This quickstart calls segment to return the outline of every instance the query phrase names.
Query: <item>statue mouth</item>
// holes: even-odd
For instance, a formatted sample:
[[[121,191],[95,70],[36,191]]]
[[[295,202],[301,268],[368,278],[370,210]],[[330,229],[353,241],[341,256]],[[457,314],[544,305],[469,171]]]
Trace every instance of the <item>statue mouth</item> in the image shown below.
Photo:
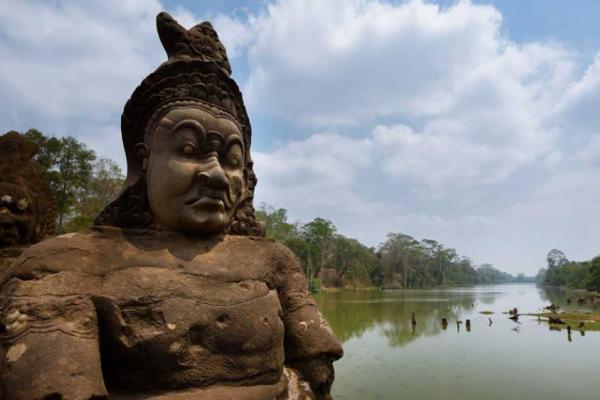
[[[228,208],[230,204],[229,199],[224,191],[206,190],[201,190],[202,193],[194,196],[185,202],[186,205],[196,209],[201,209],[224,212],[226,208]]]
[[[225,211],[225,206],[223,201],[219,199],[215,199],[210,197],[203,197],[188,205],[195,209],[200,209],[212,211],[223,212]]]

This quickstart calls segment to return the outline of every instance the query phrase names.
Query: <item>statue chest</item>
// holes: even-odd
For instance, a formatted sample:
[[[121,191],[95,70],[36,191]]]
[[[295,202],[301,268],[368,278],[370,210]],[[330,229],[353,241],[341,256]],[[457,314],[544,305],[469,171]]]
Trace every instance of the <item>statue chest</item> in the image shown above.
[[[199,385],[209,385],[214,382],[256,380],[269,383],[280,375],[284,357],[282,312],[277,292],[269,289],[265,283],[255,279],[236,281],[225,281],[174,271],[169,269],[140,267],[127,269],[105,279],[102,292],[94,301],[98,312],[103,362],[110,381],[118,386],[166,388]]]

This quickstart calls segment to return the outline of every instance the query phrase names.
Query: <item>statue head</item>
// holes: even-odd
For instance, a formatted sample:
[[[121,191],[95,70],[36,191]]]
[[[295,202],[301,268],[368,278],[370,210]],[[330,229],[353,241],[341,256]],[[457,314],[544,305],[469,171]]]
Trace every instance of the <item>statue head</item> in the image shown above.
[[[157,15],[157,31],[169,58],[138,86],[125,106],[122,116],[122,136],[128,163],[128,172],[123,191],[97,217],[96,224],[133,228],[165,229],[195,235],[222,233],[262,235],[262,228],[254,219],[253,196],[256,179],[250,154],[251,129],[240,90],[231,76],[231,70],[225,50],[211,24],[206,21],[186,31],[167,12]]]
[[[54,231],[54,209],[49,189],[49,185],[44,176],[44,172],[37,162],[32,159],[38,150],[37,145],[15,131],[11,131],[0,137],[0,248],[36,243],[46,235]]]

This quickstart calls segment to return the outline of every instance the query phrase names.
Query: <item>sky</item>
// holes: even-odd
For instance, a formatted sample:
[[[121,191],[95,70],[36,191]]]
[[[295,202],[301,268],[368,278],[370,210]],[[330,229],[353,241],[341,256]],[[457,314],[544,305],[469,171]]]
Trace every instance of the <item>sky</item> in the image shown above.
[[[243,92],[253,128],[253,156],[258,180],[256,202],[287,209],[290,220],[307,222],[318,216],[332,220],[340,233],[375,247],[392,231],[437,240],[479,264],[488,262],[507,272],[532,274],[545,265],[545,255],[553,248],[561,249],[570,260],[586,260],[600,254],[600,33],[598,1],[523,0],[519,1],[251,0],[201,0],[3,1],[0,10],[0,132],[33,128],[54,136],[73,135],[101,155],[115,160],[126,169],[119,128],[121,108],[140,81],[166,59],[155,30],[155,15],[165,9],[188,28],[204,20],[211,20],[228,52],[234,75]]]

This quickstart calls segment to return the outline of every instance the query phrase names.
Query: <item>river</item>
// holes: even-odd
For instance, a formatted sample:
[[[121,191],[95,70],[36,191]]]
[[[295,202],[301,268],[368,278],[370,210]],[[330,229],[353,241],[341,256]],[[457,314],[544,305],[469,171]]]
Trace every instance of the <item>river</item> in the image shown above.
[[[504,312],[515,307],[521,312],[535,312],[552,302],[567,308],[586,309],[585,306],[567,305],[565,295],[526,284],[442,289],[417,290],[324,292],[315,296],[321,310],[344,345],[345,356],[335,364],[336,378],[333,390],[333,397],[339,400],[362,399],[447,399],[474,400],[491,399],[600,400],[600,332],[573,332],[569,341],[567,331],[550,331],[548,325],[534,317],[520,317],[518,323],[510,320]],[[448,318],[447,330],[442,327],[441,318]],[[415,313],[416,327],[412,329],[411,312]],[[468,318],[471,322],[471,330],[467,331],[465,324]],[[493,311],[494,315],[483,315],[480,311]],[[464,322],[457,326],[458,319]]]

